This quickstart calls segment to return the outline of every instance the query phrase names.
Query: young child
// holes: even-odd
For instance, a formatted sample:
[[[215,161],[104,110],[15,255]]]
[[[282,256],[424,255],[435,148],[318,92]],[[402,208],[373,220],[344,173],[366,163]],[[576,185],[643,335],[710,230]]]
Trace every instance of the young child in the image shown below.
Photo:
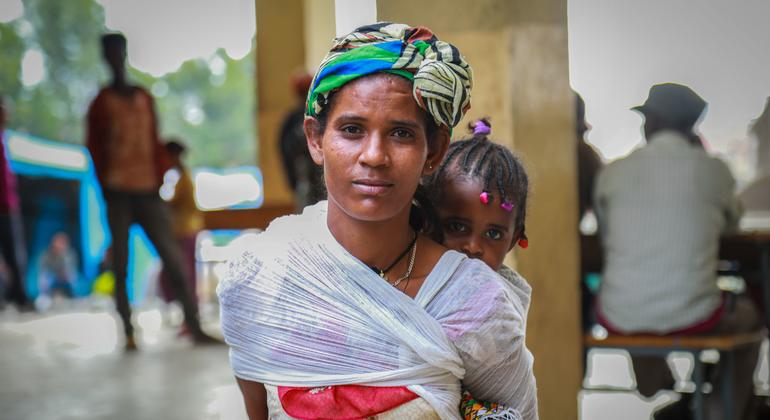
[[[481,119],[471,124],[472,136],[451,143],[446,156],[435,173],[423,180],[423,185],[434,206],[438,219],[432,233],[433,237],[446,246],[483,261],[507,280],[521,304],[522,318],[525,324],[531,296],[531,288],[520,275],[503,264],[505,255],[516,246],[527,248],[528,244],[525,232],[526,203],[528,191],[528,177],[519,159],[507,148],[488,140],[492,127],[487,119]],[[482,418],[493,413],[504,413],[506,408],[493,403],[475,400],[466,392],[463,397],[462,413],[468,419]],[[524,359],[521,363],[530,363]]]

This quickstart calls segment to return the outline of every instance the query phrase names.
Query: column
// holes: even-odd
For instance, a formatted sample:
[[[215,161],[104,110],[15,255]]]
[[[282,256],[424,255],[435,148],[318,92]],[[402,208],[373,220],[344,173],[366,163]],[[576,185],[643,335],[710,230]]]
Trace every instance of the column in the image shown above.
[[[577,419],[577,396],[582,378],[577,219],[577,176],[572,104],[568,75],[567,32],[567,0],[544,0],[535,2],[523,0],[388,0],[378,2],[378,19],[430,27],[442,39],[455,44],[465,55],[474,70],[475,82],[471,109],[454,137],[461,136],[468,121],[485,116],[491,117],[494,138],[510,147],[521,156],[531,177],[531,190],[527,224],[530,247],[508,258],[533,286],[533,297],[529,317],[527,343],[535,356],[535,372],[538,382],[541,419]]]
[[[290,79],[292,72],[303,69],[305,65],[305,54],[303,0],[284,0],[278,1],[256,0],[256,100],[257,114],[256,118],[259,165],[263,175],[265,200],[263,207],[268,208],[293,206],[294,201],[286,180],[281,163],[278,145],[278,137],[282,120],[286,114],[297,104],[290,87]]]

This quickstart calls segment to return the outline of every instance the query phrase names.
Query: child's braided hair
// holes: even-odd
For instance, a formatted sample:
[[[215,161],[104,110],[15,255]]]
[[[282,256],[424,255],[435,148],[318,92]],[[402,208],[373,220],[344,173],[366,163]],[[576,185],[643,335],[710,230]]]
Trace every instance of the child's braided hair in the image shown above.
[[[514,237],[518,240],[526,240],[525,228],[528,188],[528,177],[520,160],[507,148],[490,140],[491,125],[488,119],[484,118],[469,124],[471,136],[451,143],[444,159],[436,171],[423,179],[423,183],[432,202],[439,207],[442,200],[443,189],[448,177],[461,176],[471,179],[479,180],[483,186],[483,192],[487,192],[491,204],[496,199],[495,206],[504,203],[512,204],[515,216]],[[433,232],[434,239],[443,240],[442,232]]]

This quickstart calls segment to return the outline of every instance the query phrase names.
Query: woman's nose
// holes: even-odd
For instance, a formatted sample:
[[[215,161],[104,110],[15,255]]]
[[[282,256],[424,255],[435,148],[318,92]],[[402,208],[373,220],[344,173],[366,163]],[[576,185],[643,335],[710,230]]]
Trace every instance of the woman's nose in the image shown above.
[[[359,162],[364,165],[371,167],[378,167],[387,166],[390,162],[387,146],[385,140],[376,132],[368,136],[364,141],[363,149],[359,158]]]

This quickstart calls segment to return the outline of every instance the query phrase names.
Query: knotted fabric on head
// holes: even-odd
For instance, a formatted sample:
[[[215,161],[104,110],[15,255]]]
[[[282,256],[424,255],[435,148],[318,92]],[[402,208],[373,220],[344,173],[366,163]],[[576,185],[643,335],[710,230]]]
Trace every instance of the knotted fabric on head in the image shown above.
[[[320,65],[311,85],[307,101],[306,115],[317,116],[328,103],[329,95],[354,79],[374,73],[385,72],[399,75],[413,81],[413,95],[419,106],[427,111],[437,124],[451,128],[457,125],[464,114],[470,107],[470,93],[472,86],[472,70],[454,45],[440,41],[427,28],[384,22],[358,28],[350,34],[336,39],[332,48]]]

